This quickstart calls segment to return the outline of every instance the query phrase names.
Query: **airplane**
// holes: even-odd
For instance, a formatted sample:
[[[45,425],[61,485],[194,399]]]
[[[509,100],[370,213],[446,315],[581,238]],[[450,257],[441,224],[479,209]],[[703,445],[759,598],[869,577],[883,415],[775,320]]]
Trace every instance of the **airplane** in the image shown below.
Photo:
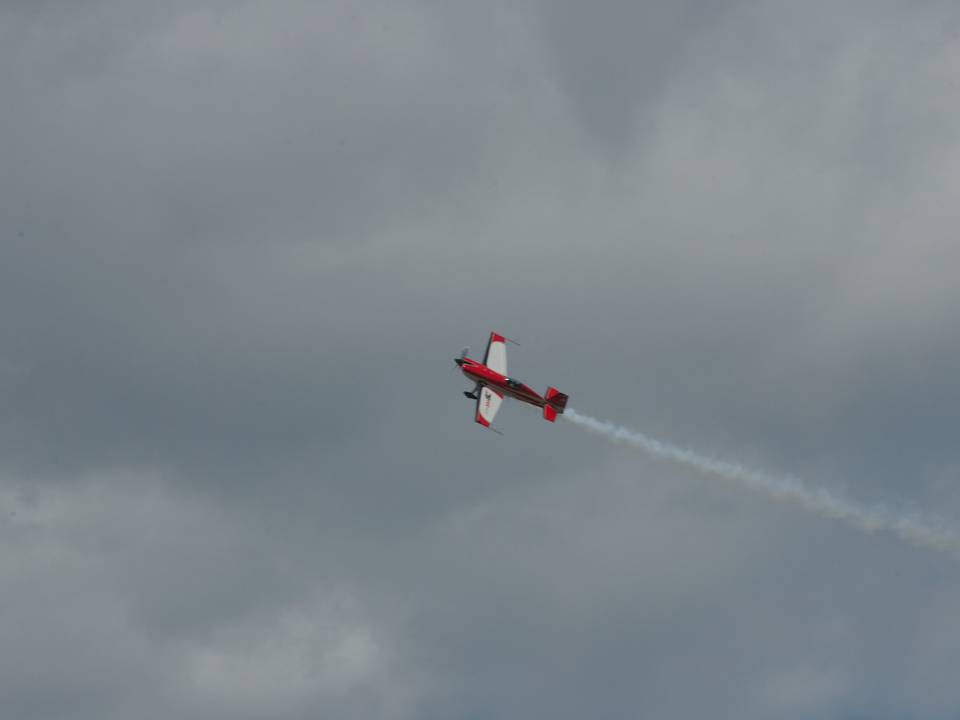
[[[475,382],[475,390],[463,392],[465,396],[476,401],[475,422],[491,429],[491,425],[505,396],[542,408],[544,420],[555,422],[557,415],[564,412],[568,399],[567,395],[559,392],[555,387],[548,387],[544,397],[528,386],[507,376],[506,349],[507,338],[495,332],[491,332],[483,362],[478,362],[467,357],[470,348],[465,348],[461,354],[455,361],[466,377]]]

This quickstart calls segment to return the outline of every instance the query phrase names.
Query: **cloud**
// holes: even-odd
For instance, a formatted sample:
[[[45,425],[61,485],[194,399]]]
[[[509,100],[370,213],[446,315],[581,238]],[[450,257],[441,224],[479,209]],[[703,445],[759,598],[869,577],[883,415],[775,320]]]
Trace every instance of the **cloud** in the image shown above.
[[[500,3],[480,7],[410,3],[62,3],[6,3],[0,11],[0,143],[0,472],[3,503],[1,693],[18,717],[125,717],[148,708],[200,717],[275,714],[373,717],[578,716],[947,715],[956,700],[939,670],[956,648],[947,628],[957,588],[939,560],[608,449],[511,405],[501,413],[504,438],[475,432],[450,361],[464,344],[480,345],[491,328],[519,338],[510,372],[542,389],[548,382],[570,393],[572,405],[663,438],[861,497],[957,517],[954,290],[956,12],[949,3],[768,5]]]

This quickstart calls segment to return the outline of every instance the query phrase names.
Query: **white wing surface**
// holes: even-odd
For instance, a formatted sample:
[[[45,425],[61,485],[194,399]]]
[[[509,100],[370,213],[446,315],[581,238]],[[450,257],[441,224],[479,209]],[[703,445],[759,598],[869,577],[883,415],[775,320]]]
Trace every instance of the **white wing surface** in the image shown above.
[[[480,391],[477,402],[475,422],[481,424],[489,428],[498,411],[503,400],[503,396],[486,386],[483,386]]]
[[[507,375],[506,345],[504,337],[492,331],[488,344],[484,359],[484,365],[496,372],[502,375]]]

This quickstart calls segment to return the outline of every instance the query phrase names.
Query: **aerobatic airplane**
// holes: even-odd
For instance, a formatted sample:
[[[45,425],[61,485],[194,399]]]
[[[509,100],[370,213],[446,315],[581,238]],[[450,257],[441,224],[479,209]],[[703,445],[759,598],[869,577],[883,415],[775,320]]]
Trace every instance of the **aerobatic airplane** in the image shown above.
[[[543,408],[543,418],[554,423],[558,414],[563,414],[569,397],[553,387],[548,387],[545,396],[540,395],[530,387],[507,376],[506,349],[506,338],[492,331],[489,339],[483,363],[467,358],[469,348],[465,348],[460,357],[454,360],[466,377],[475,382],[475,390],[463,392],[465,396],[476,401],[475,421],[489,429],[505,395],[526,403]]]

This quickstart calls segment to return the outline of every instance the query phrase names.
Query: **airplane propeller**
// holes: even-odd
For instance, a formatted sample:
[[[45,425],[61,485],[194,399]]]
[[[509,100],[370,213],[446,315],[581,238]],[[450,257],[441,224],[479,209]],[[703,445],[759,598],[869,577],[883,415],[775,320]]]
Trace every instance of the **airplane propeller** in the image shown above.
[[[462,366],[464,360],[467,356],[469,352],[469,347],[464,347],[459,357],[455,359],[455,363],[459,366]]]

